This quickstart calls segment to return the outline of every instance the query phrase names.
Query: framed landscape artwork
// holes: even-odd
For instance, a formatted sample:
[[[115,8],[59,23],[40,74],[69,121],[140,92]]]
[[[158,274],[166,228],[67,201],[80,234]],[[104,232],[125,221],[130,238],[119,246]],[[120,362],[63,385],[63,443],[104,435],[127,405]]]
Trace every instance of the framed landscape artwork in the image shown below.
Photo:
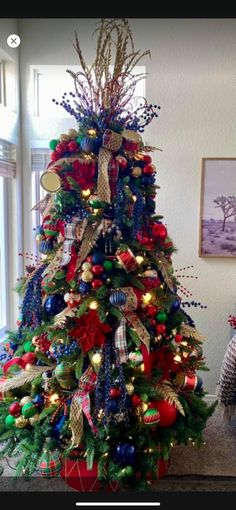
[[[202,158],[201,195],[200,226],[199,256],[204,257],[236,257],[236,158]]]

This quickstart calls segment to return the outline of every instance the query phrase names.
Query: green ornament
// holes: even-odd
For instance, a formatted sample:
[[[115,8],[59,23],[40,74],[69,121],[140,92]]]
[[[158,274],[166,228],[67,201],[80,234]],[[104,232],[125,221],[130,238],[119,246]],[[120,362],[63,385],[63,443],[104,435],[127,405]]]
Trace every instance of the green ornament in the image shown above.
[[[10,415],[7,415],[5,420],[5,424],[8,429],[13,428],[15,424],[15,417],[9,414]]]
[[[59,140],[53,139],[49,142],[49,146],[51,150],[55,150],[57,145],[59,142]]]
[[[57,365],[55,369],[55,377],[61,388],[66,389],[73,389],[76,385],[76,383],[72,375],[72,368],[71,363],[64,361],[63,361]]]
[[[78,197],[76,192],[72,190],[73,191],[67,191],[61,190],[56,193],[54,201],[54,204],[57,211],[58,212],[63,214],[74,211],[75,213],[77,212],[79,203],[78,202]]]
[[[92,208],[97,209],[99,209],[103,207],[103,203],[100,200],[96,199],[91,199],[90,201],[89,199],[89,204]]]
[[[167,318],[167,313],[165,311],[162,311],[158,312],[156,316],[156,320],[161,323],[162,323],[166,322]]]
[[[148,395],[145,393],[141,394],[140,395],[140,396],[142,400],[142,401],[147,403],[149,400],[149,399]]]
[[[135,181],[135,186],[139,188],[141,187],[141,179],[140,178],[136,178]]]
[[[113,264],[112,261],[108,260],[106,260],[103,262],[103,266],[105,270],[105,271],[110,272],[111,272],[113,268]]]
[[[55,275],[55,279],[58,280],[65,278],[66,274],[66,272],[61,270],[59,271],[57,271]]]
[[[160,419],[160,415],[158,410],[154,408],[150,408],[144,413],[143,417],[143,421],[146,426],[150,426],[150,427],[159,423]]]
[[[75,141],[79,144],[80,144],[82,139],[83,139],[83,135],[81,133],[76,139]]]
[[[33,343],[30,341],[26,341],[25,343],[24,341],[23,347],[25,352],[34,352],[35,348],[35,346],[31,344]]]
[[[27,402],[22,408],[22,412],[23,416],[27,418],[31,417],[35,414],[37,413],[37,409],[32,402]]]

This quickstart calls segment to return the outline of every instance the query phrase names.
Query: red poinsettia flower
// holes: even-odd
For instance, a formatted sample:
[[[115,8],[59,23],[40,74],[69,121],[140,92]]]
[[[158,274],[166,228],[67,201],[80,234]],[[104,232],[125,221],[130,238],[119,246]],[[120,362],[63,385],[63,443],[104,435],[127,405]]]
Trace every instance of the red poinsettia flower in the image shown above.
[[[96,346],[100,347],[104,344],[105,338],[105,333],[112,331],[109,325],[101,322],[97,313],[95,310],[90,310],[89,313],[79,318],[74,319],[77,325],[77,326],[72,329],[69,334],[71,337],[76,339],[84,352],[87,352]]]

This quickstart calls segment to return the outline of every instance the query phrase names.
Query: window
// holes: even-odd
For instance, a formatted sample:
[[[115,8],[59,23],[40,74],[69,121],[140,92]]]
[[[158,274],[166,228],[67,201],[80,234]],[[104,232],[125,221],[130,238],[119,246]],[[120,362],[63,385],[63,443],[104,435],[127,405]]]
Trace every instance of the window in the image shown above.
[[[14,112],[16,111],[16,72],[15,63],[9,60],[4,60],[0,58],[0,104],[8,109],[9,111]]]

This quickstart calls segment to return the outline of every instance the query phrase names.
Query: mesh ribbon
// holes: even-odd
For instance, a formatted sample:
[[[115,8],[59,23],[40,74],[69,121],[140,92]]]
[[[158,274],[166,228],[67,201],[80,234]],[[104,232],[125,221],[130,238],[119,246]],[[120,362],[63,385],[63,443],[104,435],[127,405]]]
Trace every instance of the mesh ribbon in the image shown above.
[[[70,424],[72,432],[72,446],[74,447],[79,445],[81,441],[83,433],[83,413],[84,413],[93,432],[95,434],[97,433],[97,429],[94,425],[92,420],[90,408],[90,392],[94,390],[96,384],[97,376],[96,372],[90,366],[84,373],[81,377],[79,383],[79,388],[73,395],[70,411]]]
[[[103,136],[103,145],[100,149],[98,159],[98,171],[97,190],[98,198],[103,201],[107,203],[111,203],[111,192],[109,180],[108,169],[109,164],[112,157],[112,153],[117,152],[121,146],[122,142],[122,135],[113,131],[109,129],[106,129]]]

